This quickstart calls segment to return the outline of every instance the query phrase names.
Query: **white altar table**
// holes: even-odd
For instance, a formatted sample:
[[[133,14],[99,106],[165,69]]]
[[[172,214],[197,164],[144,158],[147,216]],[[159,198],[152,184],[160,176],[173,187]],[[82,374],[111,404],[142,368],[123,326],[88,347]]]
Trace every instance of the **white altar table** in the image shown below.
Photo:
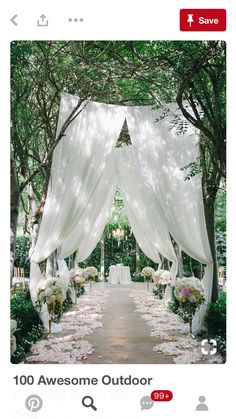
[[[129,284],[131,281],[130,269],[129,266],[117,265],[111,265],[109,269],[109,273],[108,282],[111,284]]]

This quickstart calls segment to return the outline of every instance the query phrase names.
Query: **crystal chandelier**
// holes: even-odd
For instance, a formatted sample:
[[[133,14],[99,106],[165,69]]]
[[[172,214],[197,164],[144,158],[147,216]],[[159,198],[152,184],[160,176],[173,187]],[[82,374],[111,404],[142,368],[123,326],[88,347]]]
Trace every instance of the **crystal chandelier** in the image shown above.
[[[119,228],[116,228],[112,230],[112,234],[113,238],[117,239],[119,243],[123,238],[124,240],[125,233],[123,229],[118,227]]]

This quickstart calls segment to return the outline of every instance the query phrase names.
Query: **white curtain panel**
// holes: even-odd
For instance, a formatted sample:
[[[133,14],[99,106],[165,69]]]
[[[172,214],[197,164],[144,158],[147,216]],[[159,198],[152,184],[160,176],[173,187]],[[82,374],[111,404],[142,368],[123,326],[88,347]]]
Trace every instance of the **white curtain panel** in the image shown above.
[[[171,242],[169,233],[164,223],[160,213],[157,209],[155,204],[154,193],[150,193],[144,177],[140,171],[138,157],[139,151],[137,147],[133,146],[129,146],[115,150],[118,157],[117,164],[118,176],[118,180],[122,195],[126,212],[135,236],[143,252],[151,259],[156,262],[161,263],[159,253],[172,262],[176,261],[176,257],[174,251],[173,246]]]
[[[184,180],[188,169],[181,170],[190,163],[196,161],[199,156],[198,138],[196,133],[188,126],[175,105],[171,104],[168,112],[164,115],[150,107],[125,107],[103,104],[89,101],[78,116],[69,127],[54,151],[49,187],[43,216],[35,249],[31,257],[31,281],[30,286],[32,299],[35,300],[37,285],[41,276],[38,264],[58,248],[59,269],[65,273],[66,269],[63,259],[78,248],[78,262],[87,259],[99,240],[106,223],[115,193],[116,185],[120,186],[127,214],[138,243],[145,253],[156,262],[160,262],[159,253],[173,262],[172,272],[176,271],[176,258],[170,238],[169,232],[187,254],[207,265],[204,280],[208,303],[211,297],[212,281],[212,262],[205,222],[200,174],[188,180]],[[78,97],[62,93],[57,133],[67,117],[78,102]],[[114,148],[126,117],[133,146],[121,149]],[[185,129],[185,133],[179,133],[174,124],[179,119]],[[205,313],[206,307],[204,307],[194,324],[196,330]]]
[[[199,163],[199,154],[198,135],[186,121],[175,104],[170,104],[167,112],[155,110],[149,107],[129,107],[126,116],[132,143],[138,151],[137,155],[139,163],[140,174],[145,180],[148,189],[153,196],[158,211],[162,216],[169,232],[186,253],[197,260],[207,265],[203,279],[206,292],[206,304],[211,300],[213,264],[206,228],[203,201],[201,179],[200,173],[186,181],[185,178],[189,171],[188,165],[193,162]],[[206,312],[206,305],[196,314],[194,321],[194,328],[196,332]],[[184,133],[178,130],[182,126]]]
[[[171,104],[169,112],[164,118],[161,118],[161,112],[152,110],[150,107],[129,107],[127,121],[130,134],[133,143],[137,151],[137,155],[140,173],[145,180],[148,189],[154,194],[156,206],[164,218],[169,231],[176,241],[180,244],[184,251],[197,260],[207,264],[212,262],[212,259],[207,234],[205,222],[202,193],[201,178],[200,173],[189,180],[185,180],[185,176],[189,173],[189,168],[183,169],[193,162],[198,162],[199,155],[198,138],[196,133],[189,124],[186,127],[186,131],[183,135],[179,133],[174,125],[174,115],[178,115],[179,120],[185,123],[184,119],[181,115],[175,104]]]
[[[123,108],[115,105],[109,105],[93,102],[82,103],[83,110],[67,129],[64,136],[54,151],[48,192],[36,246],[31,257],[31,272],[30,289],[32,301],[36,301],[37,291],[37,286],[41,278],[38,263],[46,259],[52,252],[61,247],[69,235],[75,231],[80,220],[84,215],[91,203],[91,199],[94,195],[100,179],[103,175],[107,162],[119,136],[124,121]],[[59,133],[62,125],[77,104],[79,98],[66,93],[62,93],[57,131]],[[48,323],[45,315],[42,319],[46,328]]]
[[[78,263],[86,259],[93,251],[100,239],[110,214],[117,186],[116,177],[116,155],[114,151],[106,162],[104,171],[98,182],[97,186],[90,198],[89,202],[86,209],[81,216],[75,228],[66,238],[58,254],[59,259],[65,258],[78,249],[76,260]]]
[[[79,115],[71,124],[66,131],[65,135],[56,148],[54,152],[48,192],[36,247],[30,259],[37,263],[47,258],[53,251],[61,246],[66,238],[76,227],[80,219],[86,210],[105,168],[107,160],[111,154],[121,130],[124,119],[122,107],[92,102],[88,102],[86,106]],[[65,120],[78,102],[78,98],[74,96],[64,93],[61,98],[61,102],[58,125],[58,133]]]

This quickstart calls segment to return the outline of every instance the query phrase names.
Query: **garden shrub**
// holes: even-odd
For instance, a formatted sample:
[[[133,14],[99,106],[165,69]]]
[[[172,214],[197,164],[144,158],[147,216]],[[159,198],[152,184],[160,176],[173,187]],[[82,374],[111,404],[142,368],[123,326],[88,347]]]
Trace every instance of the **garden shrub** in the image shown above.
[[[144,277],[140,275],[135,275],[131,277],[132,281],[135,282],[144,282]]]
[[[214,335],[221,335],[222,337],[226,337],[226,294],[225,292],[221,292],[219,296],[219,299],[215,302],[210,304],[209,307],[207,322],[208,322],[208,330],[209,334]]]
[[[209,305],[209,309],[207,318],[208,332],[208,338],[212,338],[216,339],[218,347],[219,352],[225,362],[226,358],[226,292],[221,292],[217,301]]]
[[[17,347],[16,351],[12,354],[11,359],[11,363],[18,363],[22,361],[30,350],[32,345],[42,336],[44,328],[38,313],[34,307],[30,298],[29,292],[21,291],[17,291],[11,298],[11,319],[16,320],[17,324],[17,329],[14,335],[16,338]],[[68,289],[66,299],[63,304],[63,313],[69,310],[70,306],[73,304],[71,297],[71,291],[72,290]],[[81,289],[80,295],[84,294],[84,286]]]
[[[11,359],[12,363],[17,363],[23,360],[26,354],[30,349],[34,342],[42,335],[43,331],[43,326],[38,313],[35,309],[32,303],[28,292],[22,291],[17,291],[11,298],[11,319],[16,320],[17,324],[17,330],[14,334],[16,338],[17,348],[15,352],[12,355]]]

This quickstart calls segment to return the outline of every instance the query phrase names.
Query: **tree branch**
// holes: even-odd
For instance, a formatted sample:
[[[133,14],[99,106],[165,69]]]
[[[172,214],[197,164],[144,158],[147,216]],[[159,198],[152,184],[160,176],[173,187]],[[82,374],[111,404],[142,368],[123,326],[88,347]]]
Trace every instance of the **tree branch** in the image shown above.
[[[45,167],[47,163],[50,159],[51,158],[56,147],[60,141],[65,135],[65,131],[77,116],[80,114],[87,104],[87,103],[79,110],[82,104],[86,99],[80,99],[82,100],[78,100],[78,104],[74,107],[72,111],[63,124],[57,137],[50,150],[40,164],[33,172],[24,183],[21,184],[20,188],[20,192],[22,192],[29,182],[31,182],[36,175]]]

